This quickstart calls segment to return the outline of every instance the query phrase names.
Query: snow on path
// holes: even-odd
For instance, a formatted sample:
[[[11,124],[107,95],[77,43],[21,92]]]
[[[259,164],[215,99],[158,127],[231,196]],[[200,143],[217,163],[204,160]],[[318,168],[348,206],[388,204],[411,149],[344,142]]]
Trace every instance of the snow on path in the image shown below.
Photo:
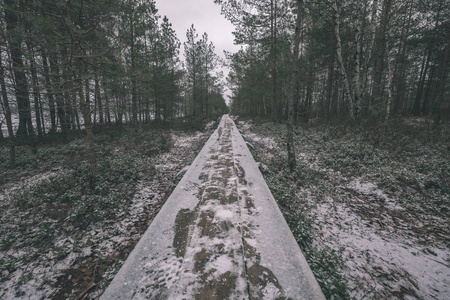
[[[320,299],[324,297],[314,277],[279,210],[252,157],[232,120],[228,116],[224,116],[218,128],[210,138],[127,260],[101,299]]]

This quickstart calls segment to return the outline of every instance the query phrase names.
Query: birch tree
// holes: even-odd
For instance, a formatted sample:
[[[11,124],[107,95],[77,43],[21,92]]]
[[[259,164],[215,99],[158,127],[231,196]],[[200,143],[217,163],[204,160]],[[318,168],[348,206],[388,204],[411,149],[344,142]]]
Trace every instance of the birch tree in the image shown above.
[[[288,162],[289,168],[292,173],[295,170],[296,166],[295,148],[294,144],[293,131],[293,126],[294,118],[293,114],[294,110],[295,92],[297,83],[298,69],[298,62],[300,38],[300,33],[302,25],[303,0],[297,0],[297,11],[296,24],[294,38],[293,61],[292,74],[288,108],[287,140]]]

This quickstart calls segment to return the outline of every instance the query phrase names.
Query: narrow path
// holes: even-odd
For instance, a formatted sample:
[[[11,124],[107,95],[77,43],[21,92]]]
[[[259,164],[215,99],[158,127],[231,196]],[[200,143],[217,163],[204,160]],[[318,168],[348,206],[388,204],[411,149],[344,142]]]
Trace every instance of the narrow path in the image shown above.
[[[234,123],[228,116],[224,116],[218,128],[210,138],[153,222],[102,297],[102,299],[324,299],[323,295],[277,206],[254,161]]]

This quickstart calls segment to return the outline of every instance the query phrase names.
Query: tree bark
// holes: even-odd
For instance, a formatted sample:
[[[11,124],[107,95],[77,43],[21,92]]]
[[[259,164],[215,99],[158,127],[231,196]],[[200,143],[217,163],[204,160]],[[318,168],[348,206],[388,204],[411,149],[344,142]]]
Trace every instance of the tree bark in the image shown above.
[[[389,56],[389,42],[386,42],[386,52],[387,66],[388,72],[387,77],[388,75],[387,83],[386,87],[388,95],[386,103],[386,109],[385,120],[387,121],[390,117],[391,112],[392,96],[392,79],[393,81],[391,62]]]
[[[27,44],[28,49],[30,52],[30,66],[32,77],[33,94],[34,102],[35,115],[36,125],[38,135],[43,135],[44,133],[42,128],[41,117],[42,112],[40,109],[40,105],[41,99],[40,101],[39,85],[37,73],[37,67],[35,61],[35,55],[33,47],[28,42]]]
[[[345,97],[349,104],[349,114],[351,118],[355,119],[354,111],[354,104],[353,106],[354,100],[352,94],[351,95],[350,83],[345,66],[343,61],[342,54],[342,47],[340,33],[340,17],[338,8],[337,4],[337,0],[333,1],[333,8],[335,16],[334,21],[335,19],[334,28],[336,39],[336,46],[337,58],[341,72],[342,77],[343,75]]]
[[[367,47],[365,58],[363,63],[360,67],[359,93],[358,97],[360,102],[365,104],[361,104],[361,113],[367,114],[370,103],[370,97],[365,97],[367,93],[368,78],[370,65],[373,57],[374,49],[376,34],[376,20],[378,5],[378,0],[374,0],[372,3],[372,7],[370,23],[370,34],[369,43]],[[361,48],[363,48],[363,44],[361,42]],[[362,49],[360,52],[362,56]]]
[[[388,25],[389,21],[389,17],[391,10],[392,0],[384,0],[383,7],[383,14],[380,38],[377,45],[378,55],[375,61],[374,72],[374,76],[372,96],[372,102],[371,104],[376,106],[381,105],[382,101],[383,88],[382,83],[384,75],[385,67],[385,62],[386,48]]]
[[[428,53],[427,55],[429,49],[426,49],[424,55],[420,72],[419,79],[418,87],[416,95],[413,106],[413,110],[412,111],[413,115],[418,116],[421,114],[421,107],[423,91],[424,84],[427,71],[428,67],[429,59],[430,55]]]
[[[277,101],[277,16],[276,11],[277,7],[276,4],[276,0],[271,0],[271,54],[270,52],[271,60],[271,76],[272,108],[272,117],[276,117],[279,109]]]
[[[56,131],[56,116],[55,103],[52,85],[50,78],[50,74],[47,57],[47,56],[43,47],[41,50],[43,68],[44,72],[44,76],[46,89],[47,97],[49,103],[49,107],[51,124],[51,128],[49,132],[50,133],[55,133]]]
[[[0,81],[1,93],[3,100],[3,104],[5,112],[5,116],[7,125],[8,135],[8,141],[10,152],[10,162],[11,166],[14,166],[15,162],[15,139],[13,129],[11,116],[11,112],[10,108],[7,94],[5,81],[4,76],[4,72],[2,62],[2,54],[0,50]]]
[[[138,120],[137,111],[137,86],[135,70],[136,65],[135,64],[135,56],[134,33],[135,27],[134,29],[133,17],[131,17],[130,26],[131,35],[130,40],[130,46],[131,66],[131,70],[132,74],[131,74],[132,96],[132,108],[133,122],[136,124]]]
[[[412,18],[413,12],[413,6],[411,0],[408,3],[408,13],[405,12],[402,29],[401,38],[399,45],[398,53],[396,61],[396,66],[394,71],[393,80],[395,87],[395,96],[392,111],[392,115],[397,115],[403,107],[405,97],[406,81],[406,63],[405,65],[406,57],[406,50],[407,46],[406,41],[409,34],[410,26]]]
[[[295,32],[294,39],[293,64],[291,78],[290,95],[289,93],[288,112],[287,135],[288,166],[289,165],[290,172],[294,172],[296,166],[296,162],[294,140],[293,136],[294,134],[293,130],[294,116],[294,104],[295,100],[296,88],[298,73],[298,59],[299,53],[300,33],[302,25],[303,0],[297,0],[297,15]]]
[[[77,89],[82,113],[83,116],[85,129],[88,142],[89,156],[89,161],[91,165],[91,168],[96,169],[96,156],[92,126],[90,115],[90,109],[85,97],[83,90],[83,82],[81,74],[82,66],[82,60],[79,56],[79,54],[77,50],[74,51],[74,56],[76,60],[76,65],[74,70],[73,70],[77,85]],[[73,48],[77,48],[76,46]]]
[[[435,124],[439,124],[441,120],[441,107],[444,101],[444,95],[445,87],[447,79],[448,71],[448,64],[450,56],[450,22],[446,22],[446,28],[447,32],[446,39],[447,43],[446,44],[444,58],[443,68],[442,68],[438,87],[437,98],[433,107],[432,111],[435,115]]]
[[[61,80],[60,69],[58,63],[57,54],[53,53],[49,55],[49,58],[51,69],[53,87],[53,91],[55,96],[57,109],[56,108],[58,118],[60,123],[61,131],[64,133],[68,132],[70,128],[70,125],[68,121],[64,103],[63,91],[61,87]]]
[[[326,99],[325,104],[325,115],[329,120],[331,113],[331,104],[333,87],[334,75],[334,69],[336,57],[336,37],[334,31],[334,30],[331,31],[330,42],[330,51],[328,64],[327,87]],[[335,24],[335,14],[333,14],[332,17],[332,24]],[[332,112],[335,113],[337,112]]]
[[[356,22],[355,37],[355,46],[354,63],[353,94],[354,92],[353,99],[354,103],[353,104],[353,112],[354,118],[358,118],[360,111],[360,104],[362,92],[361,81],[361,52],[362,46],[361,48],[362,38],[363,21],[362,19],[366,17],[363,16],[363,12],[362,3],[358,1],[357,6],[357,10],[358,14]]]
[[[34,131],[32,123],[28,84],[25,72],[25,67],[23,61],[23,55],[21,46],[22,38],[17,36],[17,30],[19,19],[17,15],[16,5],[13,0],[5,0],[4,8],[7,36],[11,57],[15,82],[15,92],[18,105],[19,119],[19,126],[17,132],[17,136],[26,135],[33,135]]]
[[[102,124],[104,123],[103,112],[103,105],[101,97],[100,87],[98,74],[98,70],[96,70],[95,77],[95,94],[96,102],[98,107],[99,113],[99,123]]]

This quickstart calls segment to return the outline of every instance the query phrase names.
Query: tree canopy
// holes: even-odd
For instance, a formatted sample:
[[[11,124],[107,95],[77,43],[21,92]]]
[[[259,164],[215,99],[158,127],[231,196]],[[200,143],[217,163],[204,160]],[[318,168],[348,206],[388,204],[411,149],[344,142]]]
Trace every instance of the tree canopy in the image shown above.
[[[186,64],[180,56],[180,42],[168,18],[159,15],[154,1],[130,0],[21,1],[3,0],[0,17],[1,83],[3,120],[8,118],[9,135],[13,141],[12,131],[17,137],[41,135],[52,133],[85,130],[92,144],[92,128],[104,124],[140,123],[153,121],[170,122],[179,117],[194,117],[203,118],[228,111],[222,95],[220,79],[216,72],[219,61],[212,43],[205,32],[199,41],[196,37],[185,45]],[[191,54],[196,56],[194,65],[190,59]]]

